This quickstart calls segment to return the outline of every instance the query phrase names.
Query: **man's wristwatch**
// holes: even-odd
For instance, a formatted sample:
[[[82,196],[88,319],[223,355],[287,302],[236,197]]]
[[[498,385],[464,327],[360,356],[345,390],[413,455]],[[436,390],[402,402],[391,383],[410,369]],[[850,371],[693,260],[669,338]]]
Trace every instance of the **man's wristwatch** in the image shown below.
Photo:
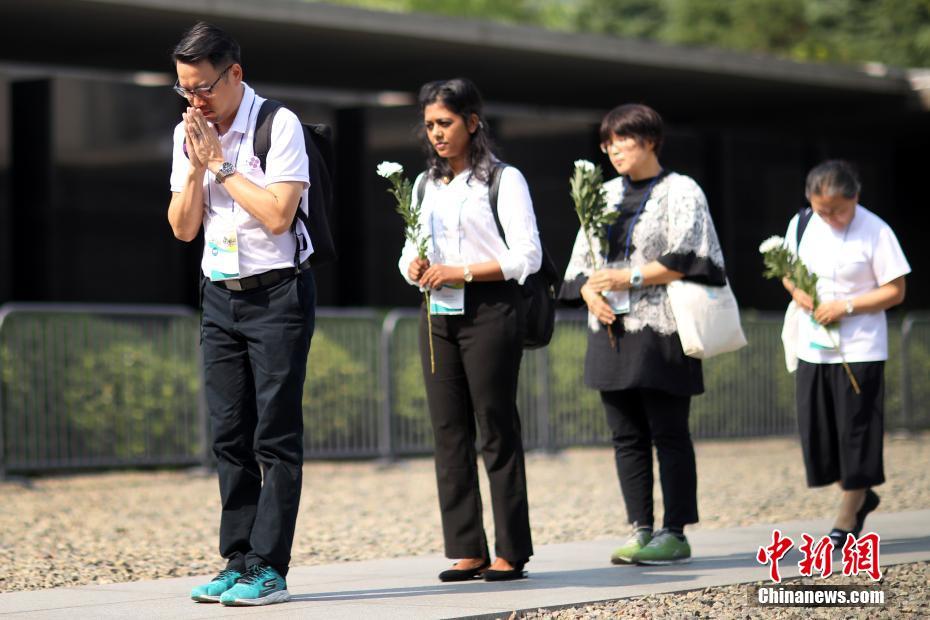
[[[468,265],[463,265],[463,276],[464,282],[469,283],[473,281],[474,276],[469,269]]]
[[[219,170],[215,174],[215,182],[218,184],[222,184],[228,177],[233,175],[237,171],[233,163],[227,161],[223,163]]]
[[[847,299],[846,301],[845,299],[845,311],[846,315],[852,315],[854,311],[854,307],[853,303],[851,299]]]
[[[642,287],[644,282],[644,277],[641,271],[638,267],[632,267],[630,274],[630,282],[631,288],[638,289]]]

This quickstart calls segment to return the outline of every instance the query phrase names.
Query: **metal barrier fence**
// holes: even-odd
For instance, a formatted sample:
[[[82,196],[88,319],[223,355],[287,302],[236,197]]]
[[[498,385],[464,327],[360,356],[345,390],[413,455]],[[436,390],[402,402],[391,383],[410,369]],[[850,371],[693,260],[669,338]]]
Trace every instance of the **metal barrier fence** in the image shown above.
[[[197,321],[191,309],[178,307],[146,308],[123,306],[12,304],[0,308],[0,476],[6,471],[35,471],[81,467],[107,467],[131,465],[195,464],[201,461],[205,443],[197,352]]]
[[[0,308],[0,473],[75,468],[210,463],[207,422],[201,389],[197,316],[188,308],[25,304],[11,304]],[[305,445],[307,458],[383,458],[431,452],[432,442],[417,341],[418,315],[415,310],[396,310],[384,315],[372,310],[320,309],[311,350],[304,396]],[[751,346],[704,362],[705,394],[692,400],[692,433],[699,438],[743,437],[794,434],[795,427],[793,376],[785,372],[780,338],[781,316],[746,312],[743,325]],[[587,334],[583,312],[560,312],[553,341],[546,349],[524,352],[518,396],[526,447],[544,449],[606,443],[609,437],[597,392],[584,387],[582,380]],[[930,363],[930,313],[913,313],[889,325],[889,360],[886,367],[886,429],[930,429],[930,386],[925,379]]]

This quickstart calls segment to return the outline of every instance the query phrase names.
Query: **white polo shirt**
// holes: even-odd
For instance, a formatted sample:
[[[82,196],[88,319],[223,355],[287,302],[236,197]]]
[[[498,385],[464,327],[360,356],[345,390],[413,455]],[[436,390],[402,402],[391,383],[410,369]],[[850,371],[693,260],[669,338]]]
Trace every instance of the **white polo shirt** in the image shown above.
[[[469,170],[459,173],[447,184],[437,180],[426,180],[423,173],[415,180],[415,189],[421,183],[426,183],[420,217],[421,233],[429,236],[429,258],[432,264],[465,265],[497,260],[505,279],[515,280],[521,284],[541,267],[542,253],[536,221],[528,186],[525,179],[518,169],[509,165],[501,173],[498,197],[498,213],[507,241],[506,245],[500,235],[491,210],[488,184],[471,177]],[[401,274],[412,284],[407,275],[409,264],[417,257],[416,248],[407,241],[398,264]]]
[[[225,160],[233,163],[240,174],[260,187],[283,181],[300,181],[304,187],[300,206],[306,213],[309,197],[309,164],[300,121],[291,110],[280,108],[273,119],[270,148],[264,173],[253,150],[255,126],[258,112],[264,98],[257,96],[252,88],[243,82],[243,96],[236,116],[229,130],[220,139]],[[234,223],[237,231],[240,277],[245,277],[284,267],[293,267],[297,240],[290,230],[275,236],[255,218],[233,201],[223,185],[215,183],[215,175],[208,170],[204,177],[204,209],[203,224],[205,232],[210,236],[211,227]],[[183,121],[176,126],[174,133],[173,163],[170,182],[172,192],[179,192],[183,190],[190,164],[183,150],[185,134]],[[298,218],[296,231],[301,243],[300,261],[306,260],[313,251],[307,231]],[[205,246],[202,268],[205,275],[209,276]]]
[[[834,230],[814,212],[804,233],[799,250],[796,246],[797,214],[790,221],[785,237],[789,248],[796,252],[804,264],[818,277],[817,292],[821,301],[846,300],[866,293],[909,273],[911,270],[893,230],[880,217],[858,204],[853,219],[845,230]],[[839,324],[840,348],[847,362],[885,361],[888,357],[887,326],[885,311],[841,317]],[[840,351],[811,347],[811,337],[814,329],[809,320],[801,320],[798,332],[797,354],[799,359],[812,363],[841,363]]]

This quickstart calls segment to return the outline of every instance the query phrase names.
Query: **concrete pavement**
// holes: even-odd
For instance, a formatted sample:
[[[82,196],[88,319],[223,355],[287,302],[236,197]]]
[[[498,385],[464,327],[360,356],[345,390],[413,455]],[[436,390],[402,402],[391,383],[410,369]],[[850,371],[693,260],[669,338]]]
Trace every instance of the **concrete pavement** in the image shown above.
[[[769,579],[767,567],[755,562],[756,549],[771,543],[772,530],[776,527],[799,544],[801,532],[817,536],[827,533],[831,522],[820,520],[688,532],[694,556],[692,563],[670,567],[612,566],[608,560],[611,550],[623,541],[601,540],[539,546],[527,568],[531,578],[519,582],[442,584],[435,575],[451,563],[438,555],[291,568],[288,579],[292,602],[260,608],[226,608],[217,604],[197,604],[188,599],[189,589],[213,576],[193,577],[0,594],[0,620],[62,618],[77,620],[86,618],[177,619],[223,618],[246,615],[264,619],[301,618],[316,619],[400,618],[421,619],[458,618],[507,618],[512,611],[572,606],[586,603]],[[882,535],[881,566],[930,560],[930,510],[901,513],[878,513],[869,517],[868,528]],[[799,554],[795,548],[780,564],[782,577],[797,576]]]

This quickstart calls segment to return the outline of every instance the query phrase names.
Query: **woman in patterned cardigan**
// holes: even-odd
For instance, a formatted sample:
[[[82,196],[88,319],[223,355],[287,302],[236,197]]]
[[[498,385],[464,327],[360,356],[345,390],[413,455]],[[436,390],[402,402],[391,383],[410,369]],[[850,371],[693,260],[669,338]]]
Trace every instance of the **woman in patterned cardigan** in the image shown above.
[[[690,398],[704,391],[701,361],[684,355],[664,285],[681,277],[715,286],[726,283],[723,256],[703,192],[694,179],[662,168],[658,158],[664,133],[660,114],[645,105],[629,104],[616,107],[603,119],[600,130],[602,148],[620,176],[606,183],[607,209],[620,211],[616,222],[607,229],[608,255],[600,257],[598,270],[591,265],[588,236],[579,231],[560,297],[570,303],[585,304],[589,312],[589,334],[584,373],[585,385],[600,392],[612,436],[621,490],[633,528],[633,536],[612,554],[613,563],[667,564],[690,561],[691,552],[683,531],[685,525],[698,522],[695,456],[688,425]],[[664,504],[663,528],[653,533],[653,443],[657,451]],[[604,297],[609,292],[629,294],[627,310]]]

